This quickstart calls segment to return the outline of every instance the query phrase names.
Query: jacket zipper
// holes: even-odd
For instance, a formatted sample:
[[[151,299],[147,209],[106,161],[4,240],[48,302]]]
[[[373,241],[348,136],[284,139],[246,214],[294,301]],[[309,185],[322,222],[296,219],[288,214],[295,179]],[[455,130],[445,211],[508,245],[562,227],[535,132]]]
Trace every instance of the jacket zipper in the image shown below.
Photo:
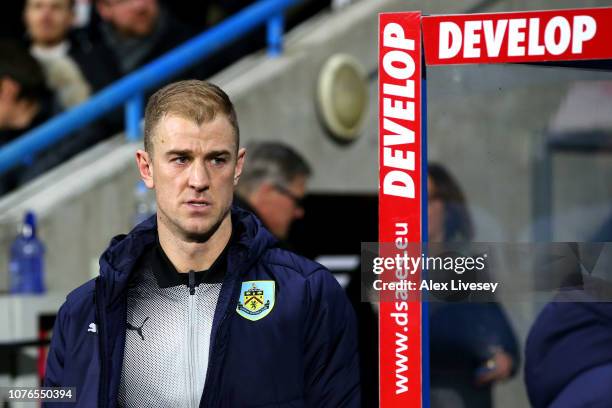
[[[107,377],[106,350],[106,345],[103,308],[102,301],[102,291],[100,278],[97,278],[95,287],[96,289],[96,297],[95,301],[97,313],[97,329],[100,345],[100,367],[101,371],[98,401],[101,408],[105,408],[108,406],[107,395]]]
[[[188,275],[189,285],[189,296],[188,307],[189,311],[188,320],[189,337],[188,344],[188,362],[190,386],[189,398],[190,402],[189,406],[196,408],[198,407],[198,403],[196,399],[196,383],[195,350],[195,304],[194,306],[195,298],[195,278],[194,271],[190,270]]]

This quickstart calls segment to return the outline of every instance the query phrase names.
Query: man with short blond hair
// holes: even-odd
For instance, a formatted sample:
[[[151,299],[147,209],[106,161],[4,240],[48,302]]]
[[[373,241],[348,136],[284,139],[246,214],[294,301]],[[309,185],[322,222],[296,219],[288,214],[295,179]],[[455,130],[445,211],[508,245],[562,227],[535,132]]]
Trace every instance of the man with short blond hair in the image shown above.
[[[236,139],[236,148],[239,144],[239,129],[235,110],[228,96],[216,85],[196,80],[186,80],[175,83],[173,87],[168,87],[150,97],[145,114],[144,145],[145,151],[152,152],[153,129],[164,115],[171,113],[193,121],[199,124],[210,121],[218,114],[224,115],[233,129]]]
[[[359,407],[359,374],[354,313],[338,283],[323,266],[277,247],[276,240],[252,213],[231,206],[233,193],[245,166],[246,150],[240,147],[238,124],[232,103],[220,88],[202,81],[183,81],[166,86],[151,97],[145,112],[145,149],[136,151],[137,167],[146,186],[155,190],[158,213],[124,236],[115,237],[101,259],[100,276],[72,292],[58,313],[48,359],[45,385],[76,387],[77,406],[164,407],[174,406],[229,407],[263,406]]]

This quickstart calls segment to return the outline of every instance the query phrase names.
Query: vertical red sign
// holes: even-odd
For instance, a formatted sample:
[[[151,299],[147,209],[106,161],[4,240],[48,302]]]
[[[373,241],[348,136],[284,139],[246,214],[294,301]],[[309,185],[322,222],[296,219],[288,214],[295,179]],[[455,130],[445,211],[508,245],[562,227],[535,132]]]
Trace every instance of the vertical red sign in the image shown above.
[[[395,253],[402,253],[408,242],[417,243],[421,241],[421,49],[420,12],[388,13],[379,15],[379,87],[378,91],[379,113],[379,242],[392,243]],[[380,404],[381,408],[396,407],[422,407],[421,386],[421,304],[412,297],[409,302],[406,293],[398,290],[391,298],[388,293],[381,297],[379,326],[380,388]],[[418,280],[420,273],[413,277]]]

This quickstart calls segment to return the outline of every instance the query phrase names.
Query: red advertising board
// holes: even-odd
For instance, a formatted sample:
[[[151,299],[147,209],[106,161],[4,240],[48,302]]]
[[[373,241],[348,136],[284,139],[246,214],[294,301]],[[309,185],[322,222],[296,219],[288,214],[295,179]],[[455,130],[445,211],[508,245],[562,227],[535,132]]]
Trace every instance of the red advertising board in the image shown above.
[[[612,36],[612,8],[607,8],[482,14],[429,16],[422,18],[426,65],[486,63],[507,63],[603,59],[612,58],[612,48],[609,41]]]
[[[608,44],[612,36],[612,8],[592,8],[522,12],[428,16],[422,17],[419,12],[385,13],[379,15],[379,78],[378,91],[379,113],[379,243],[386,243],[384,256],[394,256],[389,251],[389,243],[393,244],[391,252],[401,253],[404,243],[422,243],[422,195],[426,187],[422,185],[422,142],[425,106],[421,106],[421,74],[422,42],[426,65],[513,63],[525,63],[612,59],[612,47]],[[380,407],[422,407],[429,399],[423,395],[422,384],[429,384],[422,376],[423,368],[428,362],[423,359],[421,323],[423,306],[412,297],[406,300],[399,291],[390,299],[388,295],[381,297],[379,328]],[[387,281],[397,280],[392,271],[385,271]],[[420,279],[420,271],[413,279]]]
[[[398,253],[410,242],[421,242],[421,56],[420,12],[405,13],[381,14],[379,20],[379,228],[379,242],[393,244]],[[394,301],[385,300],[380,302],[380,407],[421,407],[421,304],[417,301],[408,301],[403,291],[397,291]],[[384,279],[394,280],[393,275]],[[419,279],[418,273],[413,279]]]

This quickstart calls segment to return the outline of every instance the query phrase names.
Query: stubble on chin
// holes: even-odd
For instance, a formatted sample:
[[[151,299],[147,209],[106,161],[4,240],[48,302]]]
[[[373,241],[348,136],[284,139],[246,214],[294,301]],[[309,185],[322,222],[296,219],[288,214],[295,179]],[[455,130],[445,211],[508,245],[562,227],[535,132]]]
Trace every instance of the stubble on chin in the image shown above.
[[[221,223],[219,222],[215,225],[214,225],[205,232],[197,232],[186,230],[184,230],[183,237],[186,242],[199,243],[204,243],[208,241],[215,233],[219,228]]]
[[[230,207],[225,211],[223,216],[208,228],[204,231],[196,231],[170,219],[162,212],[160,212],[158,220],[165,225],[168,230],[179,239],[185,242],[198,243],[203,243],[208,242],[211,237],[217,232],[230,212]]]

